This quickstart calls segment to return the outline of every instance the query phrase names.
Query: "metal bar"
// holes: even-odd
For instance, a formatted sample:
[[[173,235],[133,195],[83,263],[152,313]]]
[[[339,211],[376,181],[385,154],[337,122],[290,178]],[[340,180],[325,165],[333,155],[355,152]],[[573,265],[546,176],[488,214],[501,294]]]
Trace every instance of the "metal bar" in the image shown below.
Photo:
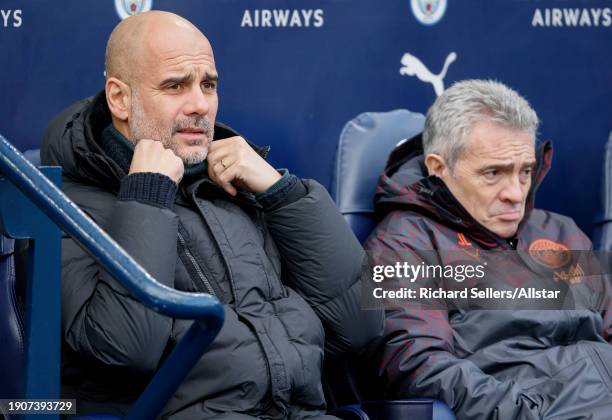
[[[129,420],[151,419],[157,417],[195,363],[199,360],[207,346],[213,341],[222,324],[212,325],[205,321],[195,321],[158,371],[136,403],[131,408],[127,418]],[[160,395],[167,395],[169,398],[160,398]]]

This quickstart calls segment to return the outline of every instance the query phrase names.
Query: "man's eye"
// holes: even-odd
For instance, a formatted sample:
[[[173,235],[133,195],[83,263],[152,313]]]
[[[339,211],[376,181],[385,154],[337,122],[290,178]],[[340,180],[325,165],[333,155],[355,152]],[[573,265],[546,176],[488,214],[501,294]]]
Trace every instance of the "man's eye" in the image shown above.
[[[528,181],[531,177],[533,171],[532,168],[526,168],[521,171],[521,181],[524,182]]]
[[[498,175],[499,175],[499,171],[495,169],[491,169],[484,172],[484,177],[488,180],[495,180]]]
[[[216,88],[216,83],[212,82],[202,82],[202,88],[205,90],[215,90]]]
[[[177,91],[181,89],[182,85],[180,84],[172,84],[167,87],[168,90]]]

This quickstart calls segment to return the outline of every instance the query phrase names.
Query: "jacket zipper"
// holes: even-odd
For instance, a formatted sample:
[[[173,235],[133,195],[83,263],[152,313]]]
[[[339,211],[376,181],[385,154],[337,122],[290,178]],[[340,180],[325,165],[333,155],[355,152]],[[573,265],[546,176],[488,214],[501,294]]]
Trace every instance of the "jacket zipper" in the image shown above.
[[[192,194],[192,199],[196,206],[199,210],[203,220],[211,235],[215,242],[218,251],[222,261],[225,267],[230,284],[232,294],[235,301],[237,302],[237,298],[236,289],[234,282],[233,276],[228,262],[225,254],[222,250],[210,224],[206,216],[206,212],[198,201],[194,194]]]
[[[178,238],[182,249],[185,254],[191,263],[194,269],[200,280],[204,285],[209,294],[216,296],[212,287],[210,283],[204,274],[201,268],[192,254],[186,245],[186,241],[180,232],[178,232]]]

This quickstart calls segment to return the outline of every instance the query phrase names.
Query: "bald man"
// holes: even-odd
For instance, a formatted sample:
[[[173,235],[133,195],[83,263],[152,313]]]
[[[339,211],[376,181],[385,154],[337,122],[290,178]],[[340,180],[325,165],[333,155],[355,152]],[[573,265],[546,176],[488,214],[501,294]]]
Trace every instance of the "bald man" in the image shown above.
[[[326,418],[321,382],[321,368],[324,347],[332,356],[356,353],[382,330],[383,312],[361,310],[359,297],[362,250],[323,187],[311,180],[301,180],[284,170],[278,171],[264,160],[268,150],[253,145],[228,127],[216,122],[218,77],[211,45],[204,35],[188,21],[173,14],[155,11],[133,16],[120,23],[111,34],[106,51],[106,80],[104,92],[72,105],[49,125],[40,154],[44,164],[63,166],[64,191],[101,226],[160,283],[181,290],[214,294],[225,306],[225,323],[220,333],[163,410],[163,418]],[[68,237],[62,247],[63,350],[62,391],[64,396],[78,399],[78,413],[103,412],[124,415],[168,353],[182,337],[192,321],[168,318],[145,308]]]

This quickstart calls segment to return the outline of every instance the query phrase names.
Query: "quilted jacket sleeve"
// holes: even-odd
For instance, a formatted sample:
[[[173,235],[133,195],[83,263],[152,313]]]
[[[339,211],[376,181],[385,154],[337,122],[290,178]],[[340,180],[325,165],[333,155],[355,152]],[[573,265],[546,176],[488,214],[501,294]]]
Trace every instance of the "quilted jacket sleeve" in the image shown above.
[[[326,331],[326,350],[334,354],[339,354],[357,351],[381,333],[383,326],[383,308],[364,310],[361,304],[361,279],[365,253],[325,189],[315,181],[301,180],[305,188],[305,195],[297,199],[266,213],[267,224],[283,259],[283,280],[299,292],[311,306],[322,321]]]
[[[62,240],[62,322],[65,342],[74,351],[103,365],[128,369],[143,374],[153,372],[157,367],[171,333],[172,319],[151,310],[138,301],[72,239],[67,237]],[[68,184],[66,192],[130,255],[158,281],[169,287],[174,287],[174,272],[176,261],[176,238],[178,226],[178,218],[172,210],[136,201],[117,201],[113,198],[104,198],[107,194]]]

